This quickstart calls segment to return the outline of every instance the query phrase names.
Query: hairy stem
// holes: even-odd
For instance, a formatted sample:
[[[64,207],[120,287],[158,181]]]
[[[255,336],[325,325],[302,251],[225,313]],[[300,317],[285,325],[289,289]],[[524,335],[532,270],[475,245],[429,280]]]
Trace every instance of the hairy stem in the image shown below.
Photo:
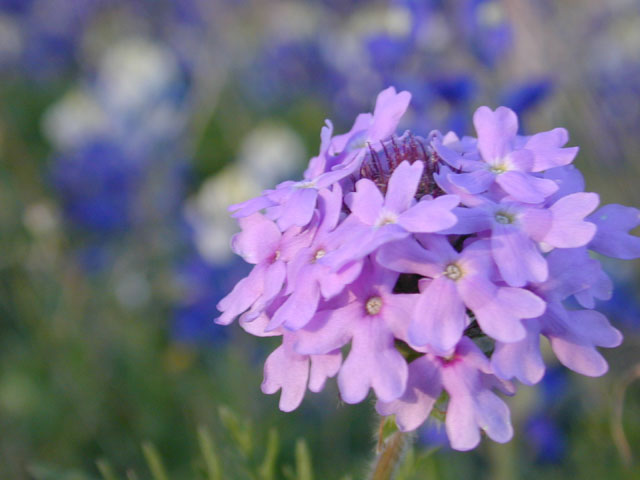
[[[374,464],[374,467],[369,480],[391,480],[394,472],[399,464],[405,450],[405,446],[409,438],[409,436],[401,432],[395,432],[386,440],[379,445],[379,452]]]

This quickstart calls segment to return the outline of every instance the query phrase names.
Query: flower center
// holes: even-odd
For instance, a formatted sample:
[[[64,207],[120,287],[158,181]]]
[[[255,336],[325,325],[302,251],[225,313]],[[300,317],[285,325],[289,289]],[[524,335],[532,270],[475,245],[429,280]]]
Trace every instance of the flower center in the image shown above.
[[[455,281],[456,280],[460,279],[462,277],[463,273],[459,266],[455,264],[448,264],[444,271],[444,275],[450,279]]]
[[[365,305],[366,310],[368,315],[377,315],[381,311],[382,305],[382,300],[379,296],[375,296],[368,299]]]
[[[326,255],[326,251],[325,250],[321,248],[316,251],[314,257],[313,255],[312,263],[314,263]]]
[[[298,182],[295,186],[298,188],[303,189],[315,188],[316,186],[315,181],[313,180],[307,180],[305,181]]]
[[[513,223],[514,219],[513,215],[503,212],[497,212],[495,215],[495,219],[497,223],[504,224],[509,224]]]
[[[386,212],[381,215],[378,219],[375,226],[380,227],[391,224],[395,224],[397,221],[397,215],[394,214],[389,212]]]

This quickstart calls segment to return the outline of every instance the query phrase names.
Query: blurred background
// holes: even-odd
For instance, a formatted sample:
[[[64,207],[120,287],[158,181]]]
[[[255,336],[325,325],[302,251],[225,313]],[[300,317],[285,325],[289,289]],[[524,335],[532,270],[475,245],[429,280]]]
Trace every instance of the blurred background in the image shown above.
[[[570,144],[582,147],[575,163],[587,177],[587,190],[599,192],[603,202],[640,206],[640,3],[636,0],[403,0],[375,1],[353,0],[0,0],[0,479],[162,479],[161,462],[170,478],[214,478],[216,454],[225,479],[311,478],[304,473],[310,462],[316,479],[364,478],[378,423],[371,404],[341,405],[333,383],[321,394],[308,394],[300,409],[286,415],[278,411],[276,397],[260,393],[263,360],[276,345],[270,340],[250,337],[237,326],[215,327],[216,304],[247,271],[247,266],[230,254],[229,240],[236,228],[225,207],[249,198],[283,180],[299,178],[308,158],[317,152],[323,119],[332,118],[339,132],[347,130],[357,113],[371,110],[377,92],[389,85],[412,92],[413,101],[403,125],[425,134],[434,128],[472,135],[471,114],[478,105],[507,105],[522,115],[521,131],[531,133],[564,125],[571,133]],[[626,336],[622,347],[605,353],[611,366],[608,376],[587,379],[551,363],[546,378],[535,388],[522,387],[510,404],[516,431],[513,442],[501,446],[486,440],[474,453],[456,453],[444,447],[442,429],[430,423],[422,429],[401,473],[402,479],[640,478],[640,372],[640,322],[638,262],[604,261],[617,286],[612,300],[598,306]]]

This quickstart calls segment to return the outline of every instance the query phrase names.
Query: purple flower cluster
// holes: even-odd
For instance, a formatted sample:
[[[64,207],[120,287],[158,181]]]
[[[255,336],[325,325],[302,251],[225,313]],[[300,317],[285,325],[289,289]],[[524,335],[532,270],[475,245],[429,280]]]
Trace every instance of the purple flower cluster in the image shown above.
[[[425,138],[408,131],[398,136],[395,130],[410,101],[410,94],[389,88],[380,93],[373,114],[360,114],[349,133],[334,136],[330,122],[322,129],[320,153],[312,158],[301,182],[285,182],[253,199],[231,207],[243,230],[233,238],[232,249],[255,267],[219,304],[219,324],[230,324],[237,316],[243,329],[257,336],[282,336],[282,344],[266,360],[262,391],[270,394],[281,390],[280,409],[290,412],[300,404],[307,389],[320,392],[327,379],[336,375],[341,397],[346,403],[361,403],[373,388],[379,414],[393,415],[402,431],[417,429],[435,409],[446,412],[445,427],[452,448],[470,450],[479,443],[481,429],[496,442],[507,442],[512,436],[509,408],[496,393],[515,394],[514,379],[529,385],[539,382],[546,371],[540,351],[540,335],[546,337],[562,365],[587,376],[604,375],[608,365],[595,347],[617,347],[623,337],[594,306],[596,301],[610,298],[611,282],[589,251],[624,259],[640,257],[640,238],[629,235],[629,230],[640,224],[639,210],[611,204],[597,210],[599,199],[595,193],[585,193],[583,177],[571,164],[579,149],[565,146],[569,135],[561,128],[529,136],[518,136],[518,118],[511,109],[479,107],[473,118],[478,138],[431,132]]]

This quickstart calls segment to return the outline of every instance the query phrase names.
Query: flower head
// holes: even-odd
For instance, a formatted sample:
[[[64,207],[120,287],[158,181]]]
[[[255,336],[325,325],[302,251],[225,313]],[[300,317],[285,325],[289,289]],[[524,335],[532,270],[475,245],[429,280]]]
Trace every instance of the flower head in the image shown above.
[[[281,407],[285,412],[297,407],[307,390],[320,391],[328,377],[336,376],[343,401],[357,404],[373,390],[381,415],[394,414],[400,430],[414,430],[427,419],[434,408],[446,411],[445,428],[453,449],[470,450],[479,443],[481,429],[495,441],[506,442],[513,436],[508,407],[498,394],[515,394],[514,378],[526,384],[539,383],[546,369],[539,348],[540,335],[547,337],[561,364],[588,377],[604,374],[608,366],[596,347],[616,347],[623,338],[601,313],[594,310],[595,301],[611,297],[611,282],[587,249],[618,258],[640,257],[640,239],[627,233],[640,222],[637,209],[610,204],[593,213],[599,201],[597,194],[584,192],[584,181],[571,163],[578,149],[564,146],[569,137],[564,129],[557,129],[527,137],[518,135],[517,114],[503,106],[494,111],[482,106],[473,117],[479,138],[432,132],[422,137],[415,132],[394,133],[411,95],[389,88],[379,95],[373,114],[360,114],[349,133],[334,136],[331,122],[322,129],[320,153],[312,158],[302,181],[284,182],[256,199],[231,207],[243,230],[233,240],[233,249],[256,267],[218,306],[223,313],[217,322],[227,324],[239,315],[241,326],[254,335],[281,335],[284,343],[267,358],[263,391],[271,393],[281,390]],[[575,309],[569,301],[577,301],[583,308]]]

